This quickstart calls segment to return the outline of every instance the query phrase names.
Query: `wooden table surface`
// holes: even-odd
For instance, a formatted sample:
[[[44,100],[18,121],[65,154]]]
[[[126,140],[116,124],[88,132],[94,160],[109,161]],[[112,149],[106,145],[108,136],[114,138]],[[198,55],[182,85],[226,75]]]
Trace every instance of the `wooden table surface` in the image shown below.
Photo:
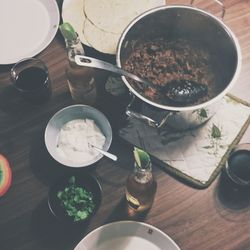
[[[53,96],[47,103],[37,106],[33,106],[25,102],[11,87],[9,75],[11,65],[0,65],[0,153],[5,155],[9,160],[13,173],[13,183],[7,194],[0,198],[0,250],[9,250],[71,249],[91,230],[109,222],[130,219],[123,213],[124,203],[124,186],[127,175],[133,168],[132,146],[124,144],[118,137],[116,132],[124,117],[124,100],[103,94],[97,107],[108,116],[113,127],[114,137],[110,151],[116,154],[120,159],[115,163],[103,157],[95,166],[82,171],[92,171],[99,179],[103,189],[103,200],[99,211],[89,224],[84,227],[70,228],[56,222],[48,210],[47,201],[48,188],[60,175],[69,170],[52,159],[46,150],[43,139],[45,127],[48,121],[55,112],[73,103],[70,96],[65,76],[65,67],[67,60],[64,42],[60,34],[57,34],[49,46],[37,56],[47,64],[53,85]],[[156,197],[153,207],[144,217],[133,218],[154,225],[169,235],[183,250],[210,249],[238,249],[250,249],[250,198],[249,191],[236,189],[221,174],[208,188],[200,190],[189,186],[171,176],[154,165],[154,172],[158,185]],[[225,0],[226,14],[224,20],[225,24],[230,27],[237,37],[241,46],[243,59],[241,73],[232,93],[250,103],[250,0]],[[209,1],[203,1],[202,5],[209,10],[217,11],[217,7]],[[241,142],[250,142],[250,127],[243,137]],[[103,87],[105,75],[99,74],[99,88]],[[177,1],[169,1],[173,4]]]

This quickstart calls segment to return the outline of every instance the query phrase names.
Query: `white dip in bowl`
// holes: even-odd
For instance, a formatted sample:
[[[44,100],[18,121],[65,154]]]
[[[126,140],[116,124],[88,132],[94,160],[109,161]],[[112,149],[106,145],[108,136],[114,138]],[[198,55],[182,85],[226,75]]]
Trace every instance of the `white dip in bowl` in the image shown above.
[[[90,144],[102,149],[104,145],[105,141],[105,137],[97,126],[93,120],[87,119],[76,119],[66,123],[61,129],[58,135],[58,139],[57,148],[59,154],[63,157],[75,163],[79,163],[88,162],[97,156],[99,153],[88,144]]]
[[[45,144],[49,153],[56,161],[65,166],[77,168],[90,166],[100,160],[103,156],[103,154],[97,152],[95,149],[88,145],[88,143],[93,145],[106,151],[108,151],[112,141],[112,129],[108,120],[104,114],[95,108],[85,105],[78,104],[76,105],[72,105],[64,108],[55,113],[49,121],[45,130]]]

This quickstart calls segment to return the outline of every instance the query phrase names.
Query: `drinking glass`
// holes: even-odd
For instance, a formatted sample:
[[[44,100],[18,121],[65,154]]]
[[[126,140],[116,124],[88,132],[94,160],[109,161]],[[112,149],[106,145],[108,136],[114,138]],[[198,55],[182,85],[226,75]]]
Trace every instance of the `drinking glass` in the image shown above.
[[[245,143],[243,144],[239,144],[231,151],[228,159],[227,160],[225,168],[228,176],[236,185],[242,186],[246,186],[250,187],[250,145],[249,143]]]
[[[51,87],[51,83],[49,75],[48,69],[44,62],[36,58],[26,58],[17,62],[11,69],[11,77],[13,85],[21,94],[24,98],[34,104],[38,104],[42,103],[46,101],[50,98],[52,92]]]

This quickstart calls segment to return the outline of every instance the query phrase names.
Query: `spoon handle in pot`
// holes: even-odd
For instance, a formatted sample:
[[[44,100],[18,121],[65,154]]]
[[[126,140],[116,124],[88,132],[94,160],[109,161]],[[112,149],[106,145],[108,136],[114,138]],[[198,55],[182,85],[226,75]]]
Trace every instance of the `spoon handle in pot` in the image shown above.
[[[154,84],[133,74],[118,67],[114,65],[104,61],[89,57],[80,55],[76,55],[75,57],[75,61],[77,65],[82,66],[97,68],[106,70],[114,73],[128,77],[138,82],[145,84],[145,85],[155,87]]]

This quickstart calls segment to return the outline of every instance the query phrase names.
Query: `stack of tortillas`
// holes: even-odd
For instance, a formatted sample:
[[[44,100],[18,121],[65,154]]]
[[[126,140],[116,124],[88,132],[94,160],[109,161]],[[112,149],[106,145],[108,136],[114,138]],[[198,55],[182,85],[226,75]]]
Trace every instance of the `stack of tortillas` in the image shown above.
[[[62,17],[64,22],[69,22],[77,32],[82,43],[104,53],[112,54],[116,54],[116,51],[120,36],[129,23],[136,17],[142,13],[152,8],[163,5],[166,1],[162,0],[93,0],[63,0]]]

